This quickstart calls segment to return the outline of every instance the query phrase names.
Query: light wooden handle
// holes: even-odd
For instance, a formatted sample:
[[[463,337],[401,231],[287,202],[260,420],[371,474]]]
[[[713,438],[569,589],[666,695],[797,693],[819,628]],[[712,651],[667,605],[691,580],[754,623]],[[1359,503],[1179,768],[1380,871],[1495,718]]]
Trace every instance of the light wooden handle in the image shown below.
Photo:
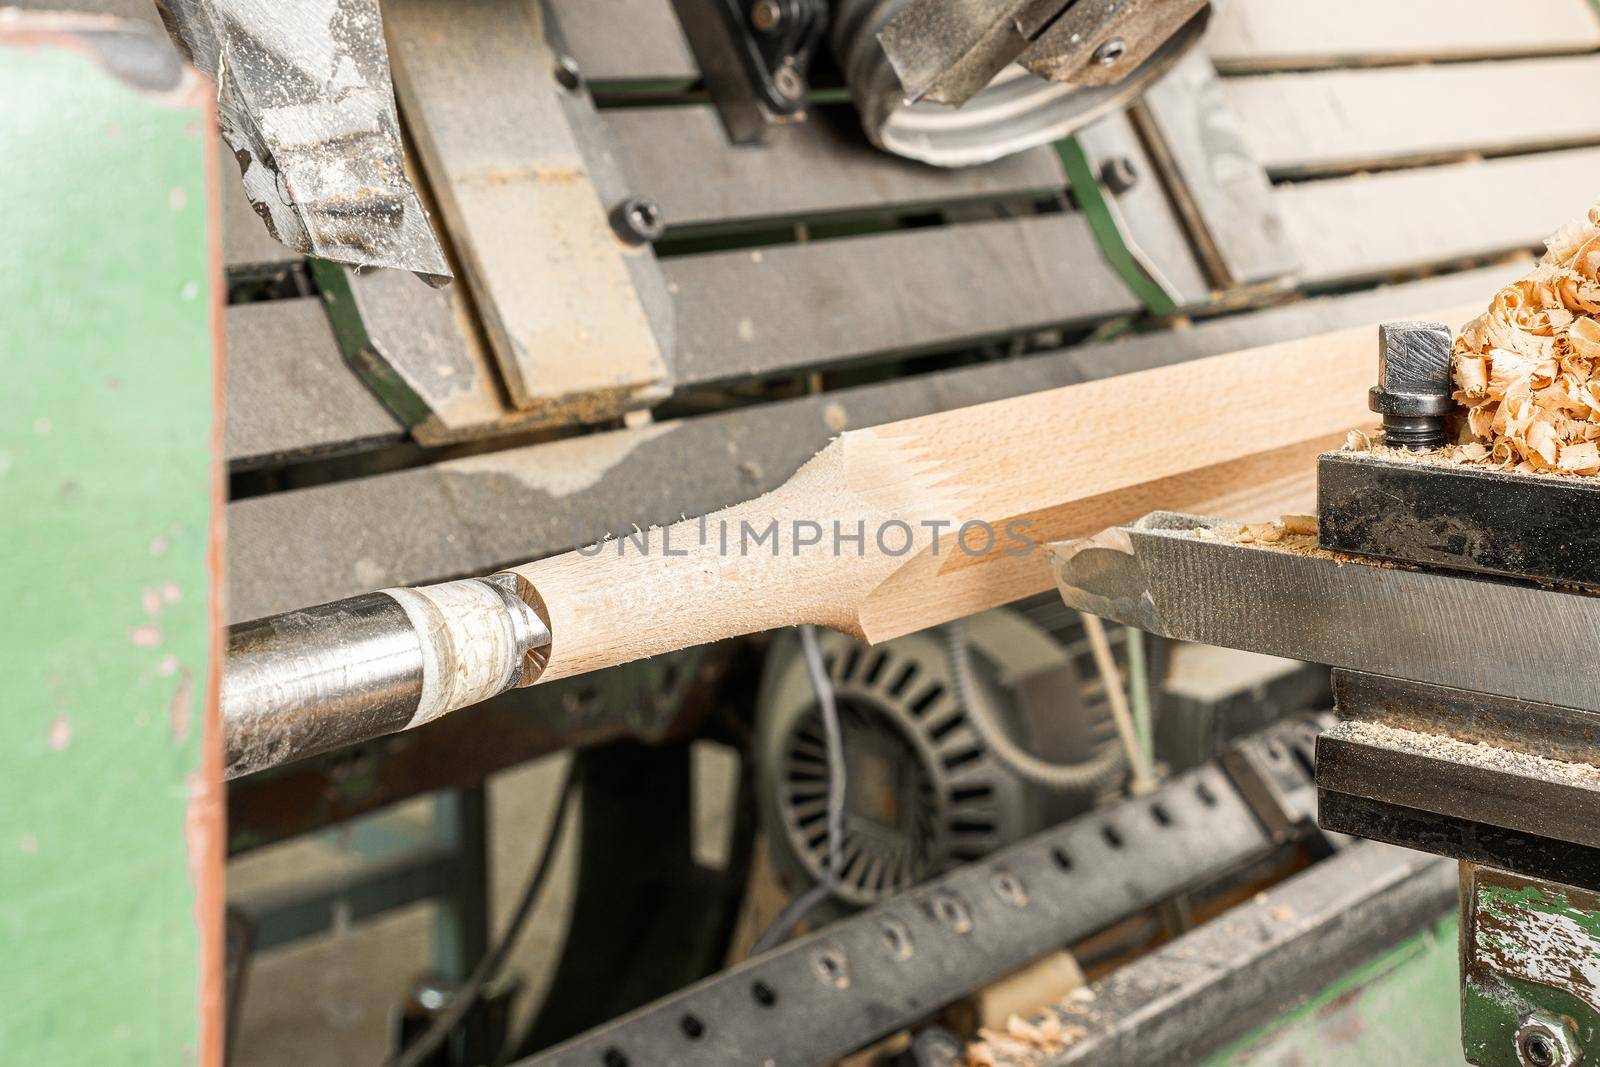
[[[808,622],[852,633],[859,588],[882,568],[869,542],[861,558],[842,560],[835,555],[834,522],[848,535],[860,522],[870,542],[871,525],[860,501],[840,494],[836,487],[841,451],[837,442],[809,462],[789,482],[767,495],[705,517],[641,531],[512,569],[533,588],[553,635],[542,680],[551,680],[710,641]],[[854,542],[845,540],[846,555],[854,552]]]

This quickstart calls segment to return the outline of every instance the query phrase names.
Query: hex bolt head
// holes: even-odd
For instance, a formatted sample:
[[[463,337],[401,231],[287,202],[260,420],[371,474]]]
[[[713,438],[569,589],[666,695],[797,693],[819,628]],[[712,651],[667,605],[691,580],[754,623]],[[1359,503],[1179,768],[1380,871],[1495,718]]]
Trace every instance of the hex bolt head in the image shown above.
[[[1570,1025],[1565,1020],[1545,1011],[1533,1011],[1524,1016],[1515,1035],[1515,1049],[1518,1061],[1524,1067],[1575,1067],[1582,1058],[1582,1052]]]
[[[1114,195],[1122,195],[1132,190],[1138,182],[1139,174],[1132,160],[1125,156],[1115,156],[1105,160],[1099,171],[1099,179],[1106,189]]]
[[[611,212],[610,218],[613,228],[622,239],[631,244],[639,245],[655,241],[661,237],[665,229],[665,222],[659,206],[649,197],[631,196],[619,203]]]
[[[1098,65],[1108,67],[1113,65],[1121,59],[1127,50],[1126,42],[1120,37],[1111,37],[1098,46],[1092,55],[1092,61]]]
[[[1453,410],[1451,370],[1451,331],[1444,323],[1409,320],[1383,323],[1379,328],[1379,383],[1369,391],[1369,409],[1383,416],[1384,443],[1418,452],[1442,446],[1445,442],[1445,417]]]

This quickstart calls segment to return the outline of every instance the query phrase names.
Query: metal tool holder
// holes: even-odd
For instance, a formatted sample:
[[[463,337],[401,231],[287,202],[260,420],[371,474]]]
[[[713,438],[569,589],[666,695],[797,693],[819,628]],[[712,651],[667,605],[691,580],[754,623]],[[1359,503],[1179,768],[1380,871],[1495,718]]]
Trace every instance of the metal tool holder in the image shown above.
[[[1230,645],[1333,665],[1338,723],[1317,739],[1317,817],[1322,828],[1462,860],[1462,1031],[1470,1061],[1481,1065],[1571,1064],[1600,1040],[1600,896],[1600,769],[1593,766],[1600,734],[1600,693],[1592,649],[1600,618],[1583,513],[1597,488],[1587,482],[1449,467],[1428,458],[1382,451],[1326,453],[1319,461],[1319,537],[1317,545],[1239,543],[1218,520],[1163,513],[1053,551],[1058,582],[1067,604],[1172,637]]]

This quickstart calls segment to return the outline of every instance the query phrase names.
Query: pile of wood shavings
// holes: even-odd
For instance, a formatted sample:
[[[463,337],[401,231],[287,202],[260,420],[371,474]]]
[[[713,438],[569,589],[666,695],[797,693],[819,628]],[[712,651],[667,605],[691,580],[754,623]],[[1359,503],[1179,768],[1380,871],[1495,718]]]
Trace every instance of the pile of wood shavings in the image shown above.
[[[1013,1014],[1008,1020],[1005,1033],[997,1033],[987,1028],[979,1029],[979,1040],[967,1047],[967,1067],[1017,1067],[1038,1062],[1042,1058],[1062,1051],[1083,1038],[1086,1032],[1082,1027],[1064,1024],[1054,1013],[1045,1013],[1034,1023]]]
[[[1463,327],[1453,349],[1454,398],[1467,409],[1466,430],[1470,437],[1450,450],[1452,458],[1513,469],[1574,474],[1600,474],[1600,292],[1600,205],[1593,207],[1585,219],[1566,226],[1546,241],[1547,251],[1531,273],[1497,292],[1486,313]]]
[[[1317,521],[1314,515],[1286,515],[1273,522],[1220,524],[1214,527],[1202,527],[1194,530],[1194,535],[1203,540],[1215,540],[1238,544],[1252,544],[1267,545],[1293,552],[1317,552]]]

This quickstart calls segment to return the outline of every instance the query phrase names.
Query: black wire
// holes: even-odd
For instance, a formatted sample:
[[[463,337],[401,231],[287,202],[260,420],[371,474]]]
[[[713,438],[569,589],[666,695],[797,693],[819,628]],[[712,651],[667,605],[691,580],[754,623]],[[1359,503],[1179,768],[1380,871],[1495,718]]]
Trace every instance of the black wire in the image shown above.
[[[756,940],[749,954],[757,956],[783,942],[814,908],[833,893],[838,884],[843,846],[843,813],[846,790],[842,732],[835,695],[825,665],[815,627],[807,625],[798,627],[805,666],[820,708],[826,740],[827,780],[827,829],[826,856],[822,879],[805,893],[788,904]]]
[[[499,942],[481,958],[465,985],[453,995],[447,1009],[438,1016],[420,1038],[388,1061],[386,1067],[418,1067],[436,1051],[463,1020],[478,1000],[488,982],[500,972],[512,951],[548,877],[563,834],[569,802],[575,790],[575,777],[569,762],[544,848]]]

